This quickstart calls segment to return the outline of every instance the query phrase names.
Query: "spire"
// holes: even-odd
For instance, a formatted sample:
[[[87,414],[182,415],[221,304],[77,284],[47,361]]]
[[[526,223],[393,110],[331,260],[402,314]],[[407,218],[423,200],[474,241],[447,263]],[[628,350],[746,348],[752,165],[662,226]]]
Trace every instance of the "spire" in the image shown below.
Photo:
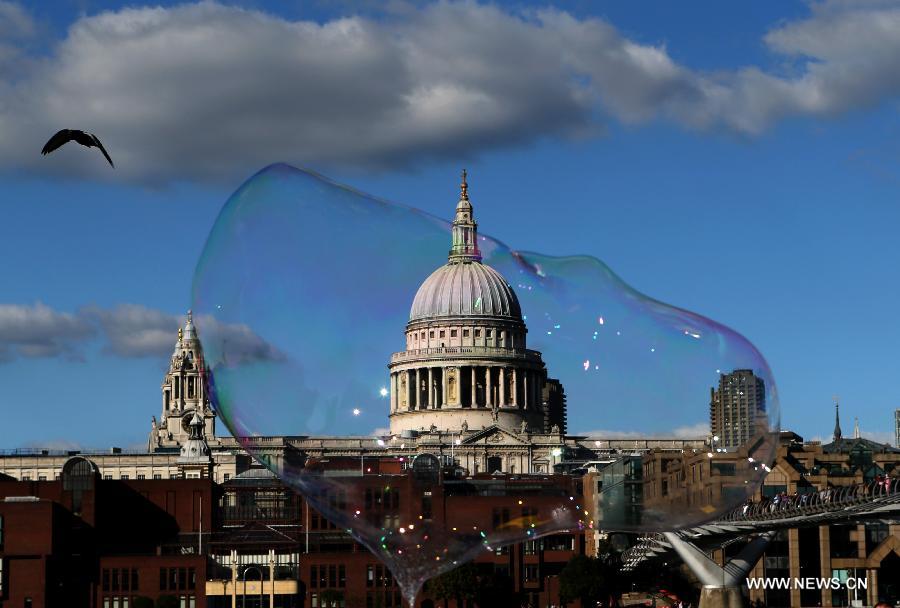
[[[836,442],[842,440],[842,434],[840,426],[839,413],[839,405],[837,397],[835,397],[835,416],[834,441]]]
[[[192,315],[192,310],[189,309],[187,313],[187,318],[186,322],[184,326],[183,334],[185,339],[190,340],[195,338],[195,332],[193,324]],[[179,332],[181,336],[181,329]]]
[[[467,171],[463,169],[460,187],[460,197],[456,207],[456,212],[452,227],[452,245],[448,258],[451,263],[462,262],[481,261],[481,256],[477,242],[477,223],[474,219],[473,209],[468,197]]]
[[[854,439],[859,439],[861,435],[860,436],[860,431],[858,417],[855,417],[854,432]]]

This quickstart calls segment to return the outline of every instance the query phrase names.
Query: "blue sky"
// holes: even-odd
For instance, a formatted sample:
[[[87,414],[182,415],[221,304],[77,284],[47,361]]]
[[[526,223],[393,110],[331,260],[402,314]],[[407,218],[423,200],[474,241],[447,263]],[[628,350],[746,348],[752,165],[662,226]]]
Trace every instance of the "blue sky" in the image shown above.
[[[758,3],[571,2],[558,4],[394,3],[387,12],[367,3],[296,3],[276,9],[263,3],[128,5],[82,1],[39,7],[0,2],[0,158],[4,192],[0,200],[0,380],[3,384],[0,447],[69,443],[96,446],[141,444],[160,406],[159,385],[174,339],[173,319],[189,306],[192,270],[221,204],[244,179],[271,161],[310,167],[368,192],[448,217],[455,202],[459,167],[467,166],[481,229],[513,246],[553,254],[586,253],[600,258],[632,285],[652,296],[721,321],[746,335],[767,357],[780,387],[783,426],[809,437],[829,438],[833,424],[832,395],[840,395],[845,434],[858,415],[863,432],[887,441],[900,394],[891,381],[898,373],[898,301],[900,149],[897,98],[900,88],[900,5],[888,2]],[[113,172],[98,153],[71,145],[46,158],[37,153],[46,138],[61,127],[84,128],[100,135],[118,166]]]

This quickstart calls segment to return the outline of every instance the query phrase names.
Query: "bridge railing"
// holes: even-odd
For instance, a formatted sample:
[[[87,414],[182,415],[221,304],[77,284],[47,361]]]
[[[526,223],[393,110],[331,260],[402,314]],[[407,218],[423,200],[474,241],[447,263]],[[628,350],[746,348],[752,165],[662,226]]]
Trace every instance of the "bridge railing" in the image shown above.
[[[749,501],[722,517],[719,521],[765,520],[799,516],[832,511],[844,507],[891,496],[900,496],[900,479],[887,478],[874,480],[870,482],[845,486],[835,486],[820,490],[790,495],[780,495],[758,501]]]

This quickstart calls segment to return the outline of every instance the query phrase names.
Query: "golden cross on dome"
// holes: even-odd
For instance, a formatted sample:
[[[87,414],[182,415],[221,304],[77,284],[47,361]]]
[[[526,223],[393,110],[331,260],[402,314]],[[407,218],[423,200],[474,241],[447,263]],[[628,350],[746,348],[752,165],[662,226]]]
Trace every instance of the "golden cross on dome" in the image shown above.
[[[461,191],[461,199],[468,200],[467,187],[467,173],[466,169],[462,169],[462,180],[460,185]]]

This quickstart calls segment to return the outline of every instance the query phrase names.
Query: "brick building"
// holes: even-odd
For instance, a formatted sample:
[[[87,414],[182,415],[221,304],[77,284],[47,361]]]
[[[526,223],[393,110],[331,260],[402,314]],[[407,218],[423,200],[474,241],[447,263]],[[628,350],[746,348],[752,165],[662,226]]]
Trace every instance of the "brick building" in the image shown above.
[[[60,479],[41,481],[0,480],[0,606],[35,607],[64,605],[97,608],[131,608],[140,596],[159,601],[162,596],[173,596],[176,605],[188,608],[261,606],[286,608],[338,606],[366,608],[402,606],[400,589],[388,570],[369,550],[356,543],[348,533],[320,515],[266,469],[251,469],[220,485],[207,478],[143,480],[106,480],[89,459],[76,455],[64,465]],[[344,510],[360,509],[364,518],[391,532],[411,522],[434,523],[436,531],[469,528],[495,535],[517,523],[539,521],[568,496],[581,492],[573,477],[560,475],[522,478],[505,475],[460,476],[441,470],[426,486],[395,459],[386,459],[352,486],[359,494],[345,501]],[[583,534],[555,534],[485,552],[476,561],[481,571],[502,574],[512,581],[513,589],[534,605],[558,604],[558,584],[553,581],[572,556],[585,551]],[[434,601],[423,594],[417,605],[434,607]]]

